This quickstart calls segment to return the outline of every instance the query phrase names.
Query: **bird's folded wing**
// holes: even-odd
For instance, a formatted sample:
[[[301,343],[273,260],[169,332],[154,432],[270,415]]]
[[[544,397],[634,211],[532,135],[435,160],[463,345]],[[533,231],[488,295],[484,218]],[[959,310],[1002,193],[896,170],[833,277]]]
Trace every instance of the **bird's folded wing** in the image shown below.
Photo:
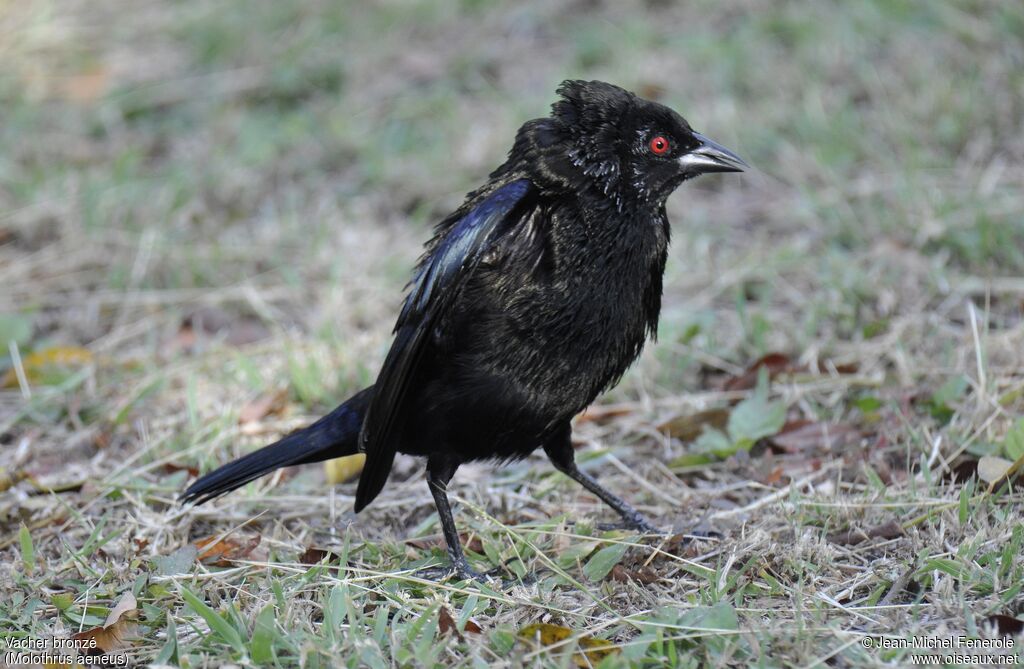
[[[356,495],[355,510],[359,511],[375,498],[387,480],[397,448],[395,441],[402,405],[408,395],[410,382],[431,332],[449,308],[462,283],[470,276],[482,257],[501,235],[510,230],[514,211],[527,200],[532,188],[528,180],[520,179],[494,190],[448,228],[416,273],[396,325],[395,338],[374,386],[375,392],[360,433],[360,448],[367,456]]]

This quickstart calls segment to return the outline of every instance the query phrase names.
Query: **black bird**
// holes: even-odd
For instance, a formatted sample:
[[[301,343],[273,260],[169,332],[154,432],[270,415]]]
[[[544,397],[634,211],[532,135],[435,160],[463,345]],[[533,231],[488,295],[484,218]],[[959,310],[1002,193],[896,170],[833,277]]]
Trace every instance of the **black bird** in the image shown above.
[[[483,459],[516,460],[542,446],[556,468],[601,498],[632,528],[655,530],[646,517],[575,466],[570,421],[606,389],[614,386],[657,329],[670,228],[665,209],[666,198],[683,182],[704,173],[741,171],[746,165],[737,155],[698,133],[675,111],[604,82],[565,81],[549,117],[529,121],[520,128],[507,160],[456,211],[439,223],[417,267],[396,324],[394,340],[376,382],[310,426],[201,477],[183,495],[184,501],[204,502],[279,468],[365,452],[367,457],[355,498],[356,513],[380,494],[398,452],[426,457],[426,477],[438,510],[454,573],[462,577],[476,577],[463,554],[445,490],[460,464]]]

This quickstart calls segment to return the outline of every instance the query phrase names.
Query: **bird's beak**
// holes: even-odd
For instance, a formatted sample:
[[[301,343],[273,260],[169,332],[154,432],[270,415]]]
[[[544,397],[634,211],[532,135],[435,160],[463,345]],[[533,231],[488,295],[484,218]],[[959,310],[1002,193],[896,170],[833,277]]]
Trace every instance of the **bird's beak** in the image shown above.
[[[698,133],[694,132],[693,137],[701,144],[681,157],[678,162],[685,172],[695,175],[699,174],[719,172],[741,172],[750,166],[735,153]]]

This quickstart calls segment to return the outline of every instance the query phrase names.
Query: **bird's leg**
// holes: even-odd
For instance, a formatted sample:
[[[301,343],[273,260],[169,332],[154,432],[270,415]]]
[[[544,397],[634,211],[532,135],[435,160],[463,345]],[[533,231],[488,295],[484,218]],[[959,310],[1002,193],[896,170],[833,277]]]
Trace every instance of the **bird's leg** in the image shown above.
[[[642,514],[627,502],[602,486],[592,477],[579,469],[575,462],[574,451],[571,441],[571,429],[567,424],[565,429],[561,430],[544,444],[544,449],[555,467],[560,471],[581,484],[585,488],[596,495],[619,514],[627,526],[647,532],[657,534],[662,532]]]
[[[427,481],[437,509],[452,565],[452,570],[459,578],[468,579],[483,580],[483,576],[473,570],[466,559],[462,549],[458,532],[456,528],[447,494],[447,486],[458,467],[458,463],[447,457],[429,457],[427,464],[426,473]]]

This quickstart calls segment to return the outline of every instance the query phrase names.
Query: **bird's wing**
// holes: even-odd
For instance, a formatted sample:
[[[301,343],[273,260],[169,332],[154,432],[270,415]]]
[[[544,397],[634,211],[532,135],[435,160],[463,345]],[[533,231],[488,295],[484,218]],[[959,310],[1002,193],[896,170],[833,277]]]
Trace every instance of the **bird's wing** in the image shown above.
[[[517,217],[510,216],[517,207],[527,199],[532,187],[528,180],[522,179],[507,184],[490,193],[450,226],[418,269],[396,324],[395,338],[374,386],[374,396],[363,424],[359,439],[360,449],[367,454],[356,495],[355,510],[359,511],[375,498],[386,482],[397,450],[396,428],[400,422],[400,412],[426,341],[449,309],[456,294],[489,248],[512,227]]]

